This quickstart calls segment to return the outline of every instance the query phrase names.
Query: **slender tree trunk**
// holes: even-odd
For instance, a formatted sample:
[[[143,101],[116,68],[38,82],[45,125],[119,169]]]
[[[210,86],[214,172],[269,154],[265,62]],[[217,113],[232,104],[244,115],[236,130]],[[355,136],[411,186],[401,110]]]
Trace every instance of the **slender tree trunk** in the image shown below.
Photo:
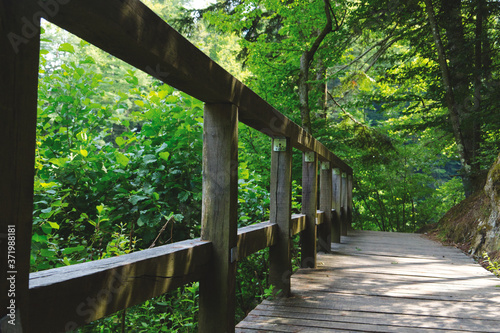
[[[317,99],[317,106],[319,117],[326,120],[327,100],[327,85],[325,81],[326,75],[326,69],[323,60],[319,59],[317,63],[316,70],[316,81],[318,81],[317,87],[318,89],[319,95]]]
[[[472,102],[473,95],[470,88],[472,68],[470,64],[471,54],[465,39],[461,13],[461,0],[442,0],[442,7],[444,14],[443,24],[445,27],[447,39],[447,53],[443,44],[438,24],[435,15],[432,0],[424,0],[426,7],[426,11],[434,39],[442,74],[442,78],[446,94],[446,101],[455,140],[459,153],[462,166],[462,178],[466,197],[482,186],[479,180],[480,165],[477,160],[477,154],[479,150],[479,142],[477,138],[480,134],[479,129],[480,124],[473,111]]]
[[[312,128],[310,115],[309,102],[309,86],[308,82],[309,78],[309,66],[310,68],[309,59],[309,51],[305,51],[302,55],[300,61],[300,69],[298,90],[301,116],[302,126],[307,132],[312,134]]]
[[[330,32],[334,31],[333,27],[331,5],[329,0],[324,0],[325,13],[327,21],[323,29],[318,35],[309,49],[303,52],[300,61],[300,70],[298,86],[299,94],[299,98],[302,126],[308,133],[312,134],[312,129],[309,104],[309,83],[308,85],[310,67],[313,59],[319,47],[325,38]],[[337,21],[336,31],[340,28]]]

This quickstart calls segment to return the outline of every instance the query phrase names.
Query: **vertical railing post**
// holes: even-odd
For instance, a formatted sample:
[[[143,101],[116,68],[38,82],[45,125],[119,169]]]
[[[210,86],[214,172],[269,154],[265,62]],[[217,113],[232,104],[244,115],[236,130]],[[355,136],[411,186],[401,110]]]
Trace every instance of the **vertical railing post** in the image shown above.
[[[335,167],[332,171],[332,184],[333,194],[332,196],[333,208],[335,211],[333,215],[332,234],[332,242],[337,243],[341,243],[341,201],[342,197],[341,188],[341,170]]]
[[[213,245],[211,265],[206,275],[200,282],[199,332],[207,333],[218,332],[235,332],[235,284],[237,245],[237,229],[238,153],[238,113],[235,106],[228,104],[206,104],[204,113],[203,174],[202,228],[201,239],[211,241]]]
[[[1,64],[0,87],[0,174],[2,178],[0,182],[0,293],[0,332],[36,332],[29,325],[29,280],[32,227],[33,193],[35,162],[37,109],[37,94],[40,36],[40,17],[35,14],[37,9],[36,2],[18,0],[14,1],[2,1],[0,8],[0,60]]]
[[[353,191],[353,175],[349,174],[347,180],[347,229],[350,229],[352,226],[353,204],[353,195],[352,197]]]
[[[270,222],[278,223],[278,232],[275,245],[271,247],[269,251],[270,265],[269,278],[270,284],[274,285],[276,291],[280,291],[280,295],[287,297],[290,296],[290,277],[292,272],[291,257],[291,237],[290,233],[291,215],[291,197],[292,181],[291,177],[292,157],[292,148],[290,143],[290,139],[278,139],[274,138],[273,143],[271,158],[270,210]]]
[[[317,237],[316,227],[317,205],[317,167],[318,163],[316,153],[312,152],[304,152],[303,155],[302,182],[302,213],[306,215],[306,228],[300,233],[301,249],[301,268],[316,268],[316,259],[317,245],[316,241]]]
[[[320,231],[318,236],[319,248],[323,251],[327,253],[331,252],[331,243],[332,217],[332,170],[330,162],[321,162],[320,183],[320,208],[324,213],[324,223],[320,227]]]
[[[341,178],[342,196],[341,194],[342,199],[341,202],[341,235],[343,236],[347,236],[347,197],[348,199],[347,192],[347,174],[344,172],[342,172]]]

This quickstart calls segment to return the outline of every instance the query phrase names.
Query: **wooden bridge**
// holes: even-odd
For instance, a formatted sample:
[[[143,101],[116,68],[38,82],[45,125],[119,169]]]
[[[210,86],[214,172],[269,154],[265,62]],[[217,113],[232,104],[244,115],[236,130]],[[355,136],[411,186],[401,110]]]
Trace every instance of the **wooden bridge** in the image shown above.
[[[456,248],[443,246],[420,235],[363,231],[349,232],[349,237],[342,237],[342,244],[334,244],[331,254],[318,254],[317,269],[301,269],[292,276],[292,297],[285,299],[266,300],[237,325],[236,332],[435,332],[500,332],[500,279],[484,269]]]
[[[15,265],[7,267],[3,255],[0,276],[0,319],[2,332],[56,332],[67,331],[167,292],[189,282],[200,281],[199,332],[234,332],[235,279],[237,260],[270,246],[270,281],[287,297],[293,289],[294,297],[275,301],[276,307],[273,311],[267,301],[238,326],[238,330],[260,329],[264,324],[291,330],[290,323],[303,330],[324,330],[310,323],[320,317],[355,318],[359,321],[384,322],[386,317],[376,316],[384,309],[392,313],[380,297],[392,297],[391,291],[379,286],[371,273],[367,275],[366,267],[383,267],[394,253],[362,258],[366,261],[359,264],[341,254],[348,249],[358,257],[376,245],[368,238],[354,249],[351,236],[335,255],[317,255],[317,249],[329,253],[332,245],[340,243],[341,235],[346,236],[352,213],[352,169],[324,146],[198,50],[138,0],[2,0],[0,4],[0,58],[2,65],[0,80],[0,212],[1,254],[15,248]],[[204,122],[202,239],[189,240],[117,257],[29,274],[33,197],[33,186],[37,108],[37,88],[41,17],[48,20],[145,72],[205,102]],[[237,171],[238,121],[271,137],[270,220],[237,230]],[[302,214],[291,216],[291,183],[292,147],[303,152]],[[394,322],[402,322],[419,294],[397,286],[403,276],[395,274],[393,280],[394,292],[401,297],[399,307],[407,311],[381,327],[397,327]],[[300,232],[303,270],[291,278],[291,237]],[[286,317],[281,306],[292,304],[300,315],[301,309],[312,309],[307,321]],[[363,327],[353,319],[344,324],[348,331]],[[260,314],[269,311],[288,319],[269,319],[269,315]],[[393,267],[409,267],[411,256]],[[343,275],[353,279],[356,285],[346,286]],[[432,277],[415,275],[409,281],[415,282]],[[362,306],[346,315],[345,311],[356,303]],[[310,306],[321,299],[325,302],[315,308]],[[441,272],[452,279],[453,270]],[[371,304],[380,311],[367,311]],[[15,288],[15,296],[5,293]],[[387,293],[379,297],[369,293]]]

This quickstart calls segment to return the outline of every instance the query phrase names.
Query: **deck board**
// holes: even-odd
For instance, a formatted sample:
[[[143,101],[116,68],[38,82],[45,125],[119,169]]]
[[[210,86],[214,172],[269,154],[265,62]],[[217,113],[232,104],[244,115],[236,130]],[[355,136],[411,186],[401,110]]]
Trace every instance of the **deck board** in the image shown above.
[[[333,254],[318,254],[318,269],[301,269],[292,276],[292,297],[286,299],[278,298],[264,301],[236,326],[236,332],[430,332],[500,332],[500,280],[457,249],[443,246],[420,235],[412,234],[355,231],[342,238],[342,244],[333,244]]]

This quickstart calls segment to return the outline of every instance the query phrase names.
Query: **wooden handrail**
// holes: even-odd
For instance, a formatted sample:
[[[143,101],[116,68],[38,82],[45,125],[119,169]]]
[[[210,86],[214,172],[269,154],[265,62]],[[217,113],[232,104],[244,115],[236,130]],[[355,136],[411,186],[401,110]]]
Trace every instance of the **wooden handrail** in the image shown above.
[[[0,106],[4,115],[0,135],[0,152],[9,158],[1,162],[1,173],[7,180],[0,185],[2,212],[2,233],[10,223],[18,230],[17,260],[19,264],[16,291],[19,329],[29,333],[71,330],[85,323],[102,317],[166,292],[191,281],[200,281],[200,332],[234,331],[234,292],[236,261],[264,248],[270,247],[270,280],[281,290],[290,291],[291,258],[290,253],[291,237],[300,233],[302,245],[302,267],[315,267],[318,234],[321,248],[327,251],[330,243],[327,233],[332,224],[332,241],[340,242],[340,233],[345,236],[352,216],[352,168],[314,138],[201,52],[138,0],[54,0],[50,1],[18,0],[0,5],[0,53],[4,64],[0,81]],[[40,37],[36,30],[26,28],[27,16],[37,25],[42,17],[170,85],[205,102],[203,199],[201,240],[189,240],[117,257],[29,274],[32,198],[37,106],[37,67]],[[238,120],[274,139],[286,138],[285,151],[273,149],[272,160],[270,222],[264,222],[237,230],[236,200],[237,180],[237,127]],[[291,146],[303,151],[303,214],[291,215]],[[321,167],[319,196],[322,200],[318,210],[318,167],[320,162],[328,162]],[[5,316],[6,303],[2,297],[0,319]],[[13,34],[22,35],[17,44],[7,37]],[[2,271],[1,286],[7,285]],[[223,298],[219,305],[215,295]],[[29,29],[30,37],[24,35]]]
[[[194,239],[161,246],[124,255],[36,272],[30,274],[30,300],[33,305],[30,320],[34,324],[33,331],[40,332],[67,331],[134,305],[139,304],[149,299],[175,289],[190,282],[199,281],[208,270],[211,257],[211,242]],[[276,240],[277,225],[266,221],[238,229],[238,261],[258,251],[274,245]],[[305,229],[305,214],[295,214],[291,216],[292,225],[291,234],[295,235]],[[318,211],[318,220],[321,221],[322,211]],[[50,304],[50,306],[38,306],[41,304]]]

